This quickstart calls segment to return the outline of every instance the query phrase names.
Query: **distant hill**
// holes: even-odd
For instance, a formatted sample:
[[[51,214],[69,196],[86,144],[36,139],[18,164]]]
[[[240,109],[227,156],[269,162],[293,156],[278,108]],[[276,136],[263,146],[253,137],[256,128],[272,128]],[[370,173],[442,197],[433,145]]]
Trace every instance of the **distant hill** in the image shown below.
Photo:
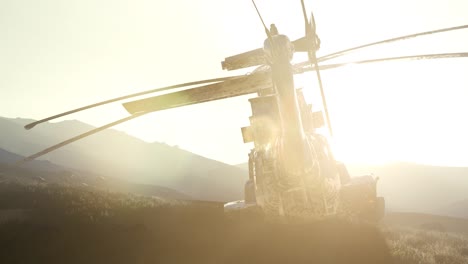
[[[162,198],[184,200],[189,200],[193,198],[175,190],[164,187],[152,185],[138,184],[111,177],[108,177],[90,172],[81,170],[72,169],[57,165],[47,161],[34,161],[27,163],[23,166],[19,167],[12,166],[11,163],[23,158],[22,156],[0,149],[0,183],[19,183],[28,185],[43,184],[56,184],[66,186],[77,186],[94,188],[116,192],[120,192],[137,194],[149,196],[156,196]]]
[[[248,169],[248,162],[244,163],[234,165],[235,167],[248,171],[249,167]]]
[[[248,177],[247,163],[233,166],[205,158],[187,151],[161,143],[147,143],[117,130],[106,130],[47,155],[43,158],[61,166],[81,170],[85,170],[142,184],[149,184],[163,186],[174,189],[200,200],[225,201],[243,199],[243,186]],[[441,167],[404,163],[395,163],[377,166],[351,164],[347,167],[353,177],[370,173],[379,176],[378,193],[386,198],[388,211],[400,211],[439,214],[466,217],[467,208],[463,202],[468,199],[468,168]],[[68,138],[92,129],[90,125],[77,121],[65,121],[57,123],[45,123],[29,131],[23,130],[23,125],[33,120],[0,118],[0,148],[22,155],[29,155]]]
[[[74,169],[85,170],[142,184],[150,184],[163,186],[180,191],[196,199],[202,200],[225,201],[241,199],[243,195],[243,185],[248,177],[245,171],[236,167],[206,158],[178,148],[161,143],[148,143],[116,130],[109,129],[45,155],[42,159],[48,160],[56,164]],[[34,120],[20,119],[0,118],[1,135],[0,140],[0,148],[25,156],[30,155],[52,145],[92,129],[94,127],[76,120],[42,124],[27,132],[22,126]]]
[[[377,166],[361,165],[348,165],[349,173],[354,176],[372,173],[380,178],[378,185],[378,193],[385,197],[389,211],[423,212],[434,214],[441,214],[459,216],[466,215],[466,206],[464,211],[459,213],[454,212],[455,206],[451,212],[441,210],[459,201],[468,200],[468,168],[458,167],[442,167],[416,164],[406,163],[394,163]],[[458,207],[460,211],[464,207]]]
[[[419,213],[388,213],[382,221],[383,225],[394,227],[408,227],[420,229],[432,230],[457,233],[462,234],[468,234],[468,219],[464,219],[452,217],[436,215]]]
[[[42,160],[33,160],[33,161],[26,163],[20,167],[31,170],[46,171],[60,171],[64,169],[62,166],[59,166],[52,163],[48,161]],[[24,157],[20,155],[10,152],[0,148],[0,163],[7,164],[13,164],[19,160],[23,159]]]
[[[449,204],[446,205],[438,209],[438,214],[451,216],[455,217],[466,218],[468,219],[468,198],[464,200],[456,201],[456,202]]]

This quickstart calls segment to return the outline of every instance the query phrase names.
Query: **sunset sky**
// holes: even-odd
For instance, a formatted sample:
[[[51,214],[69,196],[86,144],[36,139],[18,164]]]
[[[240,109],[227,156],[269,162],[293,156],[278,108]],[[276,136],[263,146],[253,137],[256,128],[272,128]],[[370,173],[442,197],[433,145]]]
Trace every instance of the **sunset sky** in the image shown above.
[[[159,1],[137,0],[130,1],[110,0],[0,0],[0,116],[39,119],[84,105],[140,91],[178,83],[246,73],[222,71],[220,62],[226,57],[260,47],[265,37],[262,26],[250,0],[194,0]],[[381,162],[404,161],[438,165],[468,166],[468,59],[441,60],[383,63],[363,66],[357,65],[322,72],[335,137],[331,140],[337,156],[347,162]],[[368,0],[340,1],[306,1],[307,10],[314,12],[322,45],[319,56],[346,48],[397,36],[442,28],[468,24],[468,0],[409,0],[375,1]],[[165,142],[204,156],[232,164],[245,162],[251,145],[243,145],[240,127],[248,125],[250,107],[246,97],[232,99],[155,113],[115,127],[148,142]],[[453,52],[468,52],[468,29],[378,47],[341,58],[337,61],[417,54]],[[276,1],[258,0],[257,4],[267,25],[275,22],[281,32],[293,39],[303,36],[304,32],[300,1]],[[98,126],[128,115],[118,103],[56,120],[75,119]],[[297,77],[297,85],[305,88],[316,110],[322,107],[313,73]]]

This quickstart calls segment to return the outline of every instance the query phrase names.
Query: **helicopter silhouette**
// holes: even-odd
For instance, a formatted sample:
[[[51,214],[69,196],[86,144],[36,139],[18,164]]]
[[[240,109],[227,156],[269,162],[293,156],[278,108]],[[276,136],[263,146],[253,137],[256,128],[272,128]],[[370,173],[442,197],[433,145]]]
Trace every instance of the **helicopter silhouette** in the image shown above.
[[[254,147],[249,154],[249,179],[245,186],[245,199],[241,202],[227,204],[225,208],[259,206],[267,213],[285,215],[301,215],[324,216],[346,211],[367,218],[377,220],[383,216],[384,200],[376,194],[377,179],[369,176],[350,178],[345,166],[334,158],[333,153],[325,137],[317,133],[316,129],[326,126],[332,136],[333,132],[320,71],[338,68],[351,64],[364,64],[393,61],[468,57],[468,52],[428,54],[381,58],[332,64],[326,62],[335,58],[370,47],[423,36],[458,30],[467,29],[468,25],[445,28],[402,36],[357,46],[318,57],[316,53],[320,47],[320,40],[316,32],[316,24],[313,14],[308,18],[303,0],[301,4],[304,18],[305,36],[291,42],[288,37],[280,33],[274,24],[267,28],[253,0],[252,1],[265,29],[266,37],[263,47],[225,58],[221,65],[224,70],[231,71],[256,66],[256,70],[249,74],[189,82],[131,94],[88,105],[45,118],[26,125],[25,129],[31,129],[42,123],[77,112],[139,96],[180,88],[193,87],[184,90],[123,103],[123,106],[130,115],[97,128],[57,144],[25,158],[16,164],[20,165],[66,145],[111,127],[147,114],[159,111],[250,94],[259,95],[249,100],[252,108],[251,125],[242,129],[244,143],[253,142]],[[312,111],[312,106],[307,104],[301,90],[294,87],[294,75],[315,71],[318,80],[324,113],[320,111]],[[291,59],[295,52],[307,53],[308,61],[292,64]]]

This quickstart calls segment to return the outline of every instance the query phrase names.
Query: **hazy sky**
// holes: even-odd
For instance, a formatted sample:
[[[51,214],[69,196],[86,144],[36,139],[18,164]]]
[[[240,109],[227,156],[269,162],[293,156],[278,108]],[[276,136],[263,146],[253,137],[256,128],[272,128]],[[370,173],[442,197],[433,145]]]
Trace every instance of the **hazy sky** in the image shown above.
[[[104,0],[0,0],[0,82],[0,116],[38,119],[87,104],[165,85],[235,74],[221,70],[220,63],[225,57],[259,47],[265,37],[262,27],[250,0],[172,0],[157,1],[139,0],[128,1]],[[468,165],[468,128],[466,116],[468,112],[468,59],[454,59],[354,66],[322,73],[335,133],[333,143],[338,156],[346,161],[383,162],[399,160],[444,165]],[[320,55],[349,47],[396,36],[446,27],[468,24],[468,0],[409,0],[375,1],[368,0],[338,1],[306,1],[307,8],[314,11],[322,44]],[[116,127],[149,142],[157,141],[179,146],[199,154],[229,163],[245,162],[249,146],[242,143],[240,127],[247,125],[251,107],[244,97],[155,113]],[[468,30],[378,47],[352,56],[344,57],[341,61],[381,56],[468,51]],[[267,24],[276,23],[280,31],[295,39],[302,36],[304,30],[300,1],[257,0],[257,4]],[[98,126],[128,115],[119,103],[67,117]],[[315,80],[311,74],[298,78],[298,82],[310,91],[310,99],[320,108]]]

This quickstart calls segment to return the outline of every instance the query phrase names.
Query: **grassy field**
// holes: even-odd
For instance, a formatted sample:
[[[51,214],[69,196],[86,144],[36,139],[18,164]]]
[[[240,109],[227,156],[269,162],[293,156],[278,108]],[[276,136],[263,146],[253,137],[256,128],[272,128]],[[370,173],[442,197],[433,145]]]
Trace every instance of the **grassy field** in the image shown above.
[[[331,263],[335,264],[370,263],[467,263],[468,243],[466,238],[449,233],[387,226],[382,230],[372,225],[348,221],[341,219],[331,219],[313,222],[289,222],[266,219],[259,213],[255,211],[244,214],[224,214],[222,205],[210,203],[195,203],[100,191],[87,188],[78,188],[44,185],[29,186],[3,183],[0,187],[0,258],[2,263],[218,263]]]
[[[468,263],[468,237],[464,235],[460,235],[455,233],[449,233],[437,231],[424,230],[411,228],[387,228],[382,231],[386,239],[395,263],[402,264],[418,263],[423,264],[464,264]]]
[[[396,263],[426,263],[430,264],[437,263],[451,263],[455,264],[462,263],[468,263],[468,219],[464,219],[419,213],[388,213],[381,224],[383,233]]]

